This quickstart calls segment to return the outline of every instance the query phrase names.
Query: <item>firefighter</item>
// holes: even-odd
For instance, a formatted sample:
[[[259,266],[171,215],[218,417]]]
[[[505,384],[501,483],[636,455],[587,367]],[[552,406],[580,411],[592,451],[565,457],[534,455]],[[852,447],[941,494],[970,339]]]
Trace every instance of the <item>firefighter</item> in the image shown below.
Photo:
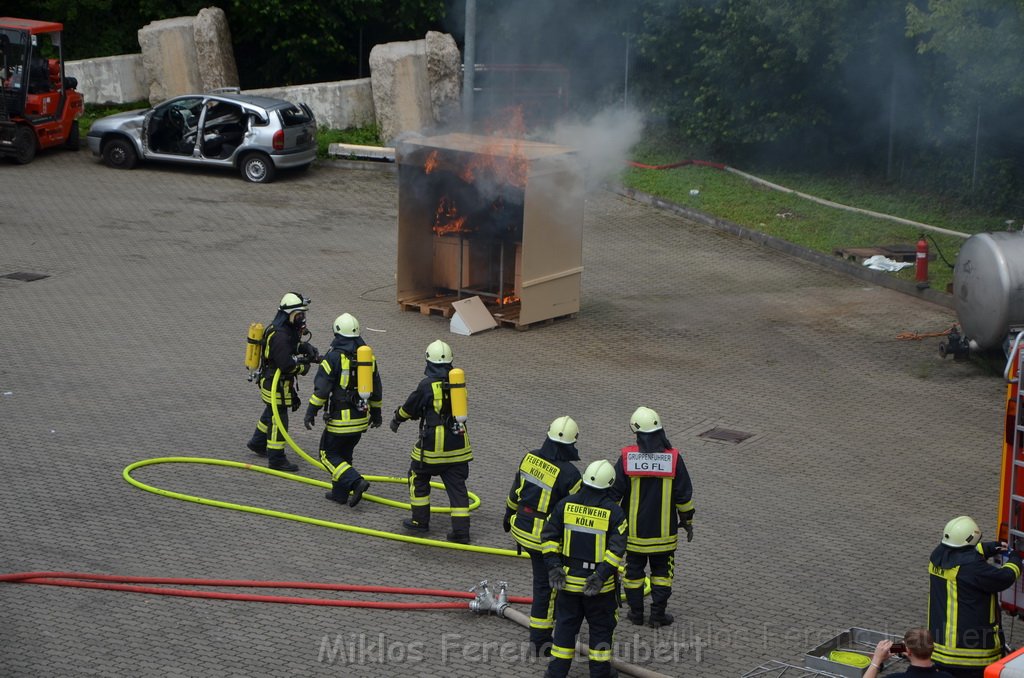
[[[551,423],[541,447],[526,454],[520,463],[507,499],[503,528],[531,558],[533,579],[533,600],[530,619],[530,641],[538,655],[549,655],[554,625],[553,608],[554,601],[541,548],[541,534],[549,511],[563,498],[578,491],[581,484],[581,474],[572,462],[580,460],[576,446],[579,430],[575,421],[570,416],[560,416]]]
[[[452,367],[453,354],[450,346],[444,341],[436,340],[427,347],[424,377],[402,406],[395,410],[389,427],[396,433],[403,422],[411,419],[419,421],[419,433],[411,452],[409,483],[411,518],[403,520],[403,526],[412,533],[425,533],[429,531],[430,509],[430,481],[433,476],[439,476],[445,487],[451,509],[451,529],[447,534],[447,540],[464,544],[470,542],[469,496],[466,485],[472,453],[466,427],[452,416],[448,377]]]
[[[354,450],[365,430],[381,426],[382,384],[375,357],[372,362],[372,391],[367,401],[359,393],[357,381],[358,348],[367,345],[360,335],[359,321],[349,313],[342,313],[333,323],[334,338],[328,351],[320,363],[304,419],[306,430],[312,429],[320,409],[325,408],[325,426],[320,443],[320,459],[332,477],[332,490],[326,493],[325,498],[355,507],[371,484],[352,466]]]
[[[930,593],[928,611],[929,629],[934,640],[933,662],[941,668],[960,678],[981,678],[987,665],[1003,656],[1005,640],[1001,628],[1001,614],[998,597],[1000,591],[1010,588],[1021,574],[1022,562],[1020,555],[1014,551],[1007,552],[1006,545],[999,542],[981,542],[982,533],[974,520],[967,516],[958,516],[946,524],[941,542],[932,552],[929,562]],[[1006,561],[1000,566],[991,565],[987,559],[1004,554]]]
[[[561,678],[567,675],[575,652],[576,637],[585,618],[589,627],[589,669],[591,678],[615,676],[611,667],[612,639],[617,619],[618,597],[617,574],[626,549],[627,523],[625,514],[608,492],[615,482],[615,470],[607,460],[599,460],[590,464],[582,475],[582,489],[557,503],[549,515],[542,533],[542,550],[548,570],[549,584],[558,593],[555,598],[555,622],[550,660],[545,677]]]
[[[636,445],[625,447],[615,465],[616,481],[611,494],[626,512],[629,526],[625,574],[623,583],[629,608],[627,619],[638,626],[644,624],[644,582],[646,569],[649,563],[651,587],[651,610],[649,625],[655,628],[671,624],[675,618],[666,609],[673,581],[675,552],[679,525],[686,531],[687,541],[692,541],[694,509],[691,480],[682,457],[668,440],[658,414],[650,408],[640,406],[631,416],[630,427],[636,436]]]
[[[308,373],[310,364],[318,360],[317,348],[303,339],[306,334],[306,316],[310,300],[297,293],[288,293],[283,296],[275,317],[264,333],[261,350],[261,364],[258,382],[265,407],[247,447],[254,453],[267,456],[269,468],[289,472],[298,470],[298,466],[287,459],[284,451],[285,441],[273,419],[272,403],[276,404],[283,429],[287,432],[289,411],[297,411],[301,403],[296,388],[296,377]],[[276,369],[282,370],[276,394],[271,389]]]

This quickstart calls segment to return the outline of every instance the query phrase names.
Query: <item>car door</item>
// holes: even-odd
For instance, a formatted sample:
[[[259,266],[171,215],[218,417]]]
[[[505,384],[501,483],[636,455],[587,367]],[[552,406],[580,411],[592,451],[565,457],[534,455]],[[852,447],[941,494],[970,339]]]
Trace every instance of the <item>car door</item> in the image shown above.
[[[143,143],[144,153],[147,159],[181,162],[201,162],[202,158],[196,148],[203,102],[203,97],[195,95],[188,95],[172,99],[159,105],[147,114],[143,126]]]

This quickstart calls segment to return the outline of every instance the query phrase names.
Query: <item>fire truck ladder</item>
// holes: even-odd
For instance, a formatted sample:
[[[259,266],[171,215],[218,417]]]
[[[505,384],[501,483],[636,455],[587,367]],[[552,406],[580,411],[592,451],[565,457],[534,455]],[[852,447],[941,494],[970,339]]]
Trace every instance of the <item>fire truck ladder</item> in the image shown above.
[[[1014,339],[1003,375],[1008,383],[1007,408],[1014,407],[1012,426],[1009,422],[1011,414],[1008,410],[1004,442],[1004,454],[1010,450],[1012,463],[1004,466],[1005,472],[1009,473],[1008,485],[1009,493],[1009,509],[999,520],[1007,520],[1007,540],[1009,548],[1024,553],[1024,526],[1021,521],[1024,514],[1024,393],[1020,388],[1020,377],[1024,372],[1024,351],[1020,350],[1024,332],[1019,332]],[[1024,610],[1024,578],[1019,578],[1012,588],[1004,590],[1001,594],[1002,607],[1012,613],[1021,614]]]

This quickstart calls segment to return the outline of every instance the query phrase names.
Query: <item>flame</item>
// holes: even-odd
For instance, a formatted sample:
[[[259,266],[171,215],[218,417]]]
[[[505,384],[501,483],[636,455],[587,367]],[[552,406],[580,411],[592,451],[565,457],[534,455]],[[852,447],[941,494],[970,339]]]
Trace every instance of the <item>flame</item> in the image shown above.
[[[436,168],[438,164],[438,150],[433,150],[428,156],[425,162],[424,168],[426,174],[431,174]]]
[[[464,216],[459,216],[457,208],[453,200],[444,195],[441,199],[435,214],[434,223],[432,227],[433,232],[437,235],[444,235],[450,233],[462,232],[466,217]]]
[[[520,302],[520,297],[513,295],[508,295],[499,299],[499,305],[503,306],[508,304],[512,304]]]

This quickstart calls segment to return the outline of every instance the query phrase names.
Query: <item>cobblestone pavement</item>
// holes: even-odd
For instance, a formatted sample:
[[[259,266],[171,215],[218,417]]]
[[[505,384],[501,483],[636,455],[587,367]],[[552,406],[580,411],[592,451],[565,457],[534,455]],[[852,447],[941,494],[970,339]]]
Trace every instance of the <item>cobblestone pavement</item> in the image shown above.
[[[900,331],[944,331],[955,319],[947,309],[857,281],[606,192],[587,199],[582,309],[578,317],[520,332],[503,328],[469,337],[450,335],[444,318],[400,311],[394,299],[397,188],[395,174],[324,166],[262,186],[246,184],[236,174],[150,166],[127,172],[111,171],[85,153],[44,153],[29,166],[1,166],[0,273],[35,272],[50,276],[30,283],[0,276],[0,428],[3,443],[1,572],[52,570],[131,575],[354,583],[466,590],[482,579],[507,580],[514,595],[530,595],[526,561],[406,544],[317,526],[174,500],[137,489],[121,478],[125,465],[151,457],[182,456],[258,462],[244,447],[262,406],[241,365],[247,324],[270,319],[283,292],[298,289],[313,298],[309,321],[316,345],[327,347],[332,319],[345,310],[357,315],[381,363],[387,417],[421,377],[423,348],[438,336],[451,343],[469,382],[473,461],[469,486],[484,502],[472,517],[475,544],[509,547],[501,526],[503,500],[520,455],[540,443],[550,419],[568,413],[580,421],[583,464],[629,445],[628,416],[641,403],[659,410],[695,481],[696,539],[679,547],[672,610],[678,623],[658,631],[622,624],[617,654],[671,676],[738,676],[771,659],[799,664],[802,653],[850,626],[897,632],[924,620],[927,558],[948,518],[971,513],[990,536],[995,526],[1004,383],[983,363],[941,360],[936,341],[897,341]],[[458,611],[393,611],[215,601],[29,585],[0,587],[0,674],[7,676],[540,676],[545,665],[520,657],[527,633],[509,621]],[[169,490],[377,529],[397,529],[403,512],[367,501],[353,509],[324,501],[321,489],[239,469],[193,464],[166,464],[139,469],[136,478]],[[367,474],[405,475],[412,425],[393,435],[386,426],[364,435],[355,460]],[[739,445],[700,436],[715,426],[753,434]],[[320,433],[292,427],[300,446],[314,449]],[[400,500],[402,487],[376,483],[370,491]],[[440,515],[431,528],[442,539],[449,522]],[[585,662],[576,661],[571,676],[587,675]],[[301,474],[322,477],[307,464]]]

